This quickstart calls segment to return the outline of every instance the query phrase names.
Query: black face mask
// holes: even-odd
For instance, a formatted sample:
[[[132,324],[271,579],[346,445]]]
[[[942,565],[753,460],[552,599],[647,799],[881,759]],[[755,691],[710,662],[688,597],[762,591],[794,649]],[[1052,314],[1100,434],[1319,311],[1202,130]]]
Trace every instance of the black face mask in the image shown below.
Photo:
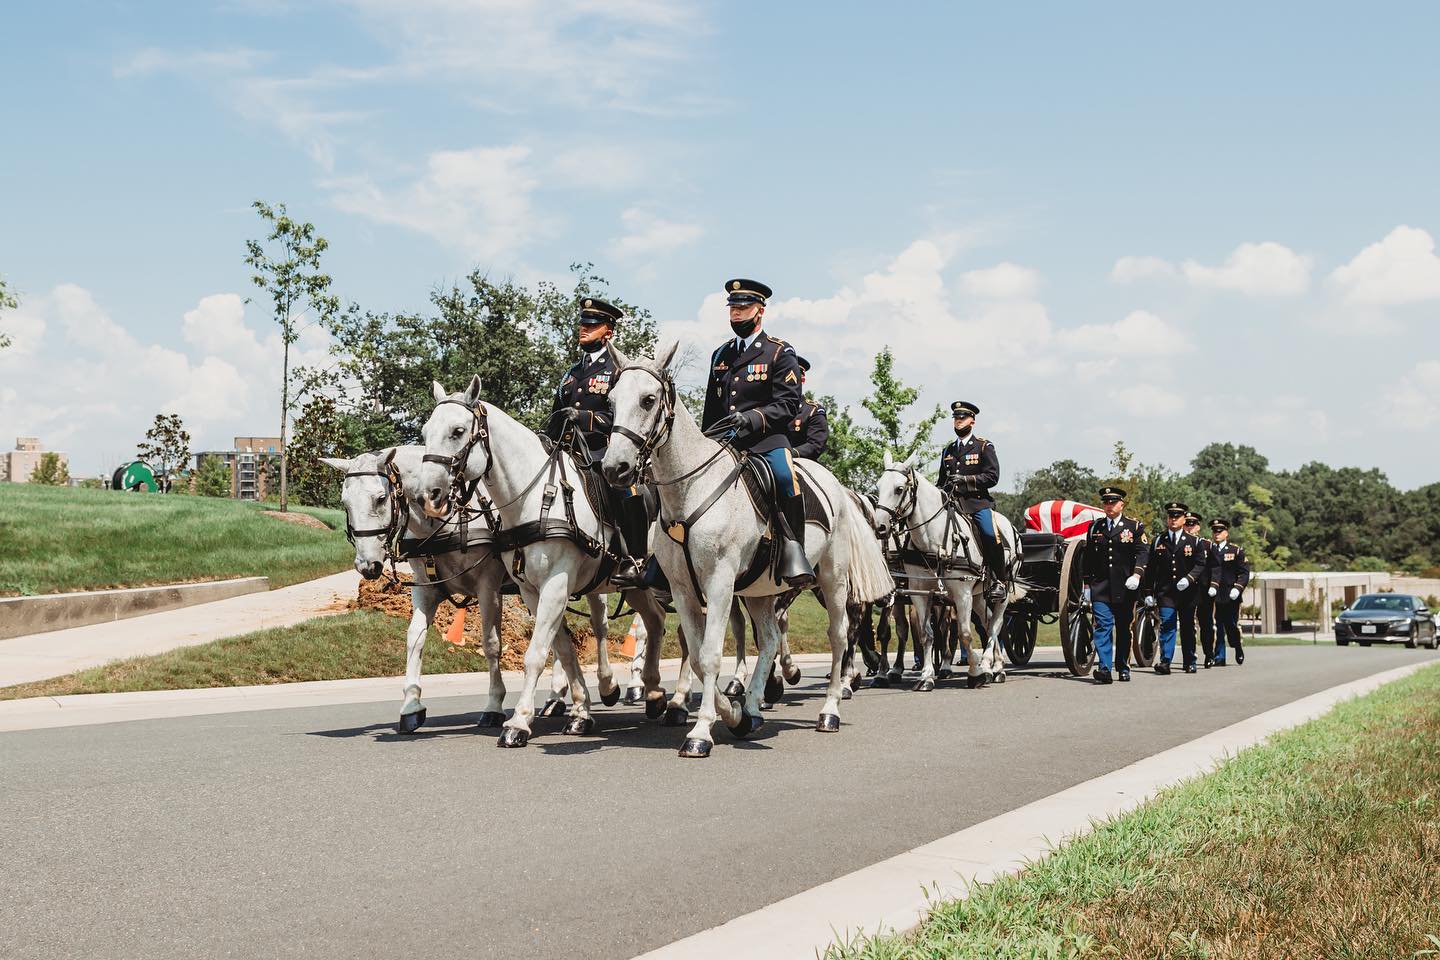
[[[735,334],[742,338],[748,338],[757,329],[759,322],[759,315],[748,321],[731,321],[730,325]]]
[[[969,436],[973,429],[973,424],[962,428],[955,428],[955,432],[958,438],[964,439]]]

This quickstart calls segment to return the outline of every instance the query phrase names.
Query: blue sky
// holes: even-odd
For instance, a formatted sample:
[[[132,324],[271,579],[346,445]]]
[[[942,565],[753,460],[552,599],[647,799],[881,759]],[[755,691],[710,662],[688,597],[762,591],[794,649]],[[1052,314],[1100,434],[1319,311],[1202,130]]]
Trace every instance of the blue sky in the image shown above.
[[[42,6],[8,14],[0,70],[0,269],[25,302],[0,320],[17,345],[0,355],[0,441],[31,432],[71,454],[77,472],[96,472],[127,454],[160,407],[185,415],[200,447],[227,446],[229,436],[272,433],[279,406],[272,321],[249,297],[242,241],[259,233],[250,200],[284,201],[332,241],[327,263],[342,297],[376,310],[423,309],[429,290],[479,268],[527,280],[560,277],[571,260],[593,260],[623,297],[652,307],[666,334],[705,350],[728,332],[716,289],[730,275],[759,277],[777,290],[766,324],[814,361],[810,387],[854,404],[876,351],[888,342],[926,404],[972,399],[1001,453],[1004,480],[1065,455],[1099,466],[1119,437],[1145,460],[1180,467],[1209,440],[1253,443],[1281,467],[1314,460],[1383,468],[1402,487],[1440,480],[1440,274],[1433,41],[1440,17],[1429,5],[1214,5],[1178,12],[1148,5],[672,4],[649,0],[352,0],[329,3],[235,0],[219,4],[93,3]],[[326,344],[313,328],[301,344],[302,359],[322,358]]]

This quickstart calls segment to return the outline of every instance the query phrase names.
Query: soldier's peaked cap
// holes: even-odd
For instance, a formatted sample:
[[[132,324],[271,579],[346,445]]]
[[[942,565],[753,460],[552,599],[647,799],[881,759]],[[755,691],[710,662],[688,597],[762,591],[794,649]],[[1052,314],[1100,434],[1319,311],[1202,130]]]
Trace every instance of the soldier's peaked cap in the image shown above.
[[[1189,514],[1189,509],[1187,505],[1178,501],[1172,501],[1165,504],[1164,507],[1167,513],[1184,514]]]
[[[1217,518],[1212,520],[1210,525],[1213,531],[1228,530],[1230,526],[1229,522],[1226,520]]]
[[[751,303],[765,303],[773,294],[772,288],[758,281],[744,278],[735,278],[726,282],[725,289],[728,305],[743,305]]]
[[[1102,501],[1113,500],[1124,500],[1127,496],[1126,491],[1117,486],[1103,486],[1098,493]]]
[[[1201,519],[1198,514],[1192,512],[1188,512],[1185,517],[1186,525],[1190,525],[1192,524],[1197,525],[1201,523]]]
[[[580,323],[586,325],[616,322],[623,316],[623,312],[617,307],[604,300],[598,298],[588,297],[581,300]]]
[[[808,371],[811,367],[810,362],[805,358],[797,355],[796,362],[802,371]]]
[[[952,417],[969,416],[977,416],[979,412],[978,406],[969,402],[956,400],[951,405]]]

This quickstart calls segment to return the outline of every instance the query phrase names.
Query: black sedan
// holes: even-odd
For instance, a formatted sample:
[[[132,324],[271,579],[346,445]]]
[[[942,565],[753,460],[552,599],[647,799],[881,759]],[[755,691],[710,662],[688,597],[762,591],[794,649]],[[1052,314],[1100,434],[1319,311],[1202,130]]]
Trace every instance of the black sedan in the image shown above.
[[[1365,647],[1374,641],[1388,642],[1401,641],[1411,648],[1421,645],[1434,650],[1437,645],[1436,627],[1431,613],[1421,598],[1411,595],[1381,593],[1362,595],[1334,621],[1335,640],[1338,645],[1347,645],[1352,640]]]

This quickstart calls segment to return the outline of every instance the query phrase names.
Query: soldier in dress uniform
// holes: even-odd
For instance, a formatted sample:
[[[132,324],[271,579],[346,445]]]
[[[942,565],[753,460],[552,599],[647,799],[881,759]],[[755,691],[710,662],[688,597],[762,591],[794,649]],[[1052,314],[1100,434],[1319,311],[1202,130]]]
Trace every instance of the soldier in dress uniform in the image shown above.
[[[623,314],[620,309],[602,299],[590,297],[580,303],[578,343],[582,352],[580,360],[566,372],[558,388],[546,427],[546,434],[558,442],[571,428],[576,432],[592,464],[597,464],[604,458],[613,425],[609,393],[615,374],[614,364],[605,348]],[[638,486],[618,490],[611,488],[611,505],[628,555],[620,558],[612,579],[616,586],[624,588],[639,586],[641,563],[647,552],[649,519]]]
[[[824,408],[817,403],[803,399],[800,409],[786,429],[794,458],[818,460],[825,448],[829,433],[827,416]],[[801,372],[800,376],[802,389],[810,366],[809,360],[797,356],[796,360]]]
[[[1222,519],[1214,519],[1211,524],[1214,539],[1213,552],[1213,582],[1208,592],[1215,604],[1215,667],[1226,666],[1226,642],[1234,649],[1236,665],[1244,665],[1244,654],[1238,622],[1241,595],[1250,578],[1250,570],[1243,548],[1228,542],[1229,522]]]
[[[993,443],[972,433],[979,408],[975,404],[956,400],[952,405],[953,427],[957,437],[942,450],[938,475],[940,489],[956,499],[962,512],[974,515],[981,531],[980,544],[987,569],[989,584],[987,593],[991,599],[1002,599],[1007,588],[1004,582],[1003,547],[998,540],[993,518],[994,501],[989,492],[999,481],[998,456]]]
[[[1195,662],[1195,646],[1197,617],[1204,669],[1210,669],[1214,664],[1214,602],[1209,590],[1213,582],[1213,552],[1211,542],[1201,532],[1201,518],[1192,512],[1185,517],[1184,531],[1197,539],[1197,553],[1201,557],[1202,571],[1194,591],[1193,604],[1180,610],[1180,635],[1187,672],[1196,672],[1190,668]]]
[[[1112,664],[1120,681],[1130,681],[1129,656],[1134,599],[1144,574],[1149,555],[1149,538],[1143,523],[1123,515],[1126,492],[1117,486],[1105,486],[1098,492],[1106,515],[1092,522],[1086,534],[1084,558],[1086,598],[1092,602],[1095,622],[1094,645],[1098,661],[1095,676],[1096,683],[1110,684]]]
[[[1193,615],[1194,603],[1205,567],[1200,551],[1198,539],[1183,529],[1189,506],[1177,501],[1166,503],[1167,529],[1156,537],[1151,545],[1145,576],[1145,605],[1158,606],[1161,618],[1160,635],[1160,654],[1153,667],[1157,674],[1169,676],[1175,648],[1178,622],[1187,610]],[[1196,673],[1192,616],[1190,633],[1183,651],[1185,673]]]
[[[732,336],[712,353],[701,427],[714,436],[727,437],[736,448],[766,459],[774,477],[781,521],[780,576],[791,587],[810,587],[814,582],[814,573],[804,552],[804,501],[793,472],[791,447],[787,431],[802,405],[801,372],[793,347],[761,330],[767,300],[774,294],[770,287],[757,281],[738,277],[725,283]]]

